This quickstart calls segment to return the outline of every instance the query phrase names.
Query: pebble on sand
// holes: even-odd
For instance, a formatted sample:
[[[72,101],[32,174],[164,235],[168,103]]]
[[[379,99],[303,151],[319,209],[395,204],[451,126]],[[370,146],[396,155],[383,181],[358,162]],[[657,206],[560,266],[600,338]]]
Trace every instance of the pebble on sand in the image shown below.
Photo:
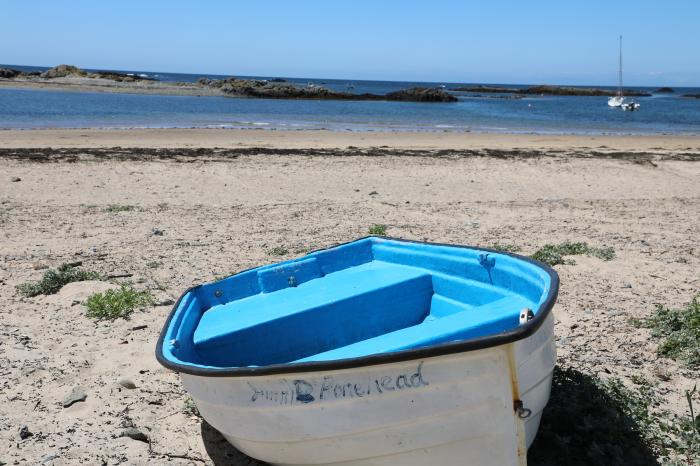
[[[26,425],[25,425],[20,428],[19,433],[19,437],[22,441],[32,436],[33,434]]]
[[[57,458],[58,458],[58,455],[56,454],[51,453],[44,456],[41,461],[41,464],[46,464],[51,462]]]
[[[81,402],[86,401],[87,395],[80,387],[76,386],[72,390],[70,394],[63,400],[62,404],[64,408],[68,408],[77,402]]]
[[[126,377],[119,377],[117,380],[117,384],[124,388],[129,389],[134,389],[136,388],[136,384],[130,379]]]
[[[128,437],[135,440],[147,443],[150,441],[147,435],[138,429],[134,427],[128,427],[121,431],[118,437]]]

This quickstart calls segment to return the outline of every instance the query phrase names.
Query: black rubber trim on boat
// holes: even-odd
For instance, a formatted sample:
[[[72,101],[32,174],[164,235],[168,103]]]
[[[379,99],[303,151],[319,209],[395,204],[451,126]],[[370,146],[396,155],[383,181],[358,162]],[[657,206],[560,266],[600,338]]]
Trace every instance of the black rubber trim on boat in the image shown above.
[[[369,238],[378,238],[401,242],[463,248],[506,255],[528,262],[544,270],[550,277],[551,285],[545,300],[536,313],[534,318],[512,330],[498,334],[454,342],[440,344],[408,350],[329,361],[278,364],[256,367],[212,368],[202,368],[173,362],[163,357],[162,350],[166,333],[172,319],[183,297],[189,292],[202,286],[198,285],[190,288],[183,293],[174,305],[165,323],[157,343],[156,358],[165,367],[174,371],[204,377],[225,377],[258,376],[274,374],[287,374],[303,372],[317,372],[356,368],[391,363],[402,362],[453,354],[499,346],[525,338],[535,333],[551,312],[557,298],[559,287],[559,277],[555,270],[543,263],[531,258],[487,248],[439,243],[423,242],[383,236],[368,236],[363,238],[317,250],[312,252],[322,251]],[[245,269],[238,274],[253,269]]]

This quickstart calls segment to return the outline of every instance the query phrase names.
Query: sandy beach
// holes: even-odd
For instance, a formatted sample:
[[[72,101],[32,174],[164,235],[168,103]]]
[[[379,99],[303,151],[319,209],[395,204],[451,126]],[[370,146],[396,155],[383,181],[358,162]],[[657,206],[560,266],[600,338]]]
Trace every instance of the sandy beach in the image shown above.
[[[584,151],[587,155],[603,152],[623,152],[665,154],[670,155],[689,153],[696,156],[700,151],[700,137],[674,135],[624,136],[588,135],[565,135],[429,132],[391,132],[369,131],[359,132],[315,130],[290,131],[192,128],[188,129],[138,129],[89,129],[0,130],[0,148],[109,148],[117,146],[123,147],[156,148],[243,148],[260,147],[274,149],[345,149],[349,147],[402,149],[407,150],[480,149],[517,151],[523,149],[541,150],[550,154],[563,154],[569,157],[572,152]]]
[[[197,464],[256,464],[231,448],[215,430],[182,407],[187,399],[176,374],[161,367],[154,358],[154,346],[172,303],[186,288],[256,266],[298,256],[308,251],[365,236],[372,224],[386,224],[388,235],[408,239],[482,246],[511,245],[527,256],[544,245],[573,240],[615,249],[613,261],[575,255],[573,264],[555,266],[561,278],[560,297],[555,307],[558,366],[605,379],[618,379],[631,388],[648,379],[662,400],[658,407],[683,416],[687,408],[684,392],[698,382],[697,373],[655,353],[658,343],[647,329],[633,327],[629,319],[651,316],[657,303],[673,307],[685,306],[700,290],[700,138],[669,136],[616,137],[477,134],[176,129],[93,130],[0,130],[0,464]],[[18,295],[15,285],[40,279],[46,268],[76,262],[88,269],[151,290],[159,303],[126,319],[96,322],[85,315],[84,299],[107,285],[90,281],[69,284],[56,294],[29,298]],[[554,465],[549,445],[536,442],[530,452],[532,465]],[[62,401],[77,385],[88,397],[64,409]],[[128,426],[147,434],[148,443],[119,435]],[[135,382],[129,390],[115,383],[120,376]],[[18,436],[23,425],[33,434],[23,439]]]

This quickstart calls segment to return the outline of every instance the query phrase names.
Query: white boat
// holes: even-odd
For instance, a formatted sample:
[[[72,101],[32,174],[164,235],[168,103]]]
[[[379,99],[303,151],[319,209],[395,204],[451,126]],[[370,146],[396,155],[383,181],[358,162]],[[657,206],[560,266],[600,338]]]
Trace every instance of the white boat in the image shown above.
[[[620,107],[624,104],[625,99],[623,95],[623,88],[622,65],[622,35],[619,38],[619,67],[618,78],[619,76],[618,85],[618,91],[617,95],[609,98],[608,101],[608,105],[611,107]]]
[[[640,104],[634,101],[630,101],[622,104],[621,106],[624,111],[636,111],[640,106]]]
[[[393,466],[448,466],[457,465],[507,466],[526,465],[527,449],[534,439],[549,395],[555,359],[553,306],[558,292],[558,277],[551,268],[527,258],[484,249],[369,237],[282,263],[257,268],[187,291],[177,302],[162,331],[155,355],[164,366],[179,372],[185,389],[190,393],[204,419],[237,448],[251,457],[276,465]]]
[[[614,96],[609,98],[608,101],[608,105],[611,107],[621,107],[624,102],[624,97],[621,95],[617,95],[619,96]]]

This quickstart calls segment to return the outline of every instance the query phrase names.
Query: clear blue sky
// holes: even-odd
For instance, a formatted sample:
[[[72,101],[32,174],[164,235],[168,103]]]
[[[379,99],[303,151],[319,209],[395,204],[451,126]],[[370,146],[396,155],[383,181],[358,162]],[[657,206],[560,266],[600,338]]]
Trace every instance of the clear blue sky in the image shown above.
[[[700,85],[700,0],[649,1],[645,0],[530,1],[500,0],[481,1],[437,0],[427,1],[253,0],[243,1],[149,0],[20,0],[4,1],[0,9],[2,32],[0,63],[51,66],[64,62],[82,67],[200,73],[331,78],[514,83],[615,84],[617,77],[617,37],[624,35],[625,71],[626,83],[633,85]]]

